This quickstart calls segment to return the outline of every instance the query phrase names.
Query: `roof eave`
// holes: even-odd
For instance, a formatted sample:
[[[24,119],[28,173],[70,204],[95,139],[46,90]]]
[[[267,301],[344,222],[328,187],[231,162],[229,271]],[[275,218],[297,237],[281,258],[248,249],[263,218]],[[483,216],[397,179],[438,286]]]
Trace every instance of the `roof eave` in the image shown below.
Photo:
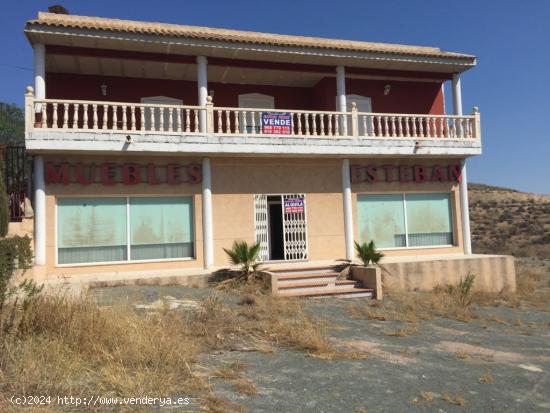
[[[374,60],[379,61],[395,61],[415,63],[430,64],[438,67],[447,66],[451,72],[459,73],[476,66],[476,57],[472,55],[444,52],[438,55],[403,53],[384,51],[358,51],[334,48],[307,46],[289,46],[273,45],[249,42],[221,40],[210,40],[179,36],[141,33],[133,33],[122,31],[78,28],[59,26],[54,26],[50,24],[27,23],[24,32],[31,44],[37,43],[35,36],[61,37],[105,39],[121,42],[133,42],[137,41],[157,44],[186,46],[205,49],[205,54],[208,55],[208,49],[248,50],[260,53],[282,55],[286,54],[290,56],[299,54],[307,56],[346,59],[360,63]]]

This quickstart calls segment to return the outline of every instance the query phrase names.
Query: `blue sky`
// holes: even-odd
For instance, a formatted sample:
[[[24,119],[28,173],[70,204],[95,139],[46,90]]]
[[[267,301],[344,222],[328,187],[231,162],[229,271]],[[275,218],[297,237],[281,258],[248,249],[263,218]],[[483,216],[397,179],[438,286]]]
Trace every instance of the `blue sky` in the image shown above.
[[[75,14],[145,20],[294,34],[374,41],[437,46],[447,50],[478,55],[478,66],[462,76],[463,106],[466,113],[474,106],[479,106],[482,115],[483,155],[469,160],[469,180],[535,192],[550,194],[550,0],[513,1],[509,0],[487,1],[473,0],[452,1],[440,0],[359,0],[355,1],[297,0],[261,1],[257,0],[187,1],[179,0],[135,1],[112,0],[74,1],[58,1]],[[22,105],[25,86],[32,83],[32,52],[22,32],[24,22],[57,1],[24,0],[16,2],[4,2],[0,16],[0,37],[5,40],[0,44],[0,101],[13,102]]]

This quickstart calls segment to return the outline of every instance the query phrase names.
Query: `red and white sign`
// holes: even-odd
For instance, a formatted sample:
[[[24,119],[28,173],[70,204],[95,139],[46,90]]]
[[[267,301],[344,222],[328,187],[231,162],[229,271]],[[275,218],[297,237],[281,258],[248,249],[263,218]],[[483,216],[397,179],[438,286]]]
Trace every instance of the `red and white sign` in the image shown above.
[[[294,198],[285,198],[284,201],[284,212],[285,214],[290,213],[300,213],[304,212],[304,198],[302,197],[298,197]]]

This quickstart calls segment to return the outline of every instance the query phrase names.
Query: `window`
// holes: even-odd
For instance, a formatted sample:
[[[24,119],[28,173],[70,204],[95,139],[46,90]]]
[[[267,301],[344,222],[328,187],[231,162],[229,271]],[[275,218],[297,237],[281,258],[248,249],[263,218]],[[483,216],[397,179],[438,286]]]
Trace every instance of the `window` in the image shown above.
[[[57,234],[58,264],[113,262],[145,260],[189,258],[194,256],[193,209],[192,197],[143,197],[125,198],[58,198],[57,203]]]
[[[374,240],[378,248],[391,248],[453,245],[452,214],[450,198],[450,193],[423,193],[421,194],[402,194],[358,195],[358,212],[359,236],[360,242],[368,242]]]
[[[192,210],[191,198],[156,198],[144,197],[144,198],[130,198],[130,254],[132,260],[155,259],[163,259],[189,257],[193,255]]]
[[[144,116],[142,128],[148,131],[153,130],[167,130],[170,122],[170,116],[168,110],[164,108],[146,107],[143,116]],[[164,96],[156,96],[154,97],[145,97],[141,98],[141,103],[161,105],[181,105],[183,104],[182,100]],[[177,128],[177,116],[173,114],[171,127],[174,132]],[[161,115],[162,117],[162,129],[160,126]],[[152,120],[154,124],[150,124]]]

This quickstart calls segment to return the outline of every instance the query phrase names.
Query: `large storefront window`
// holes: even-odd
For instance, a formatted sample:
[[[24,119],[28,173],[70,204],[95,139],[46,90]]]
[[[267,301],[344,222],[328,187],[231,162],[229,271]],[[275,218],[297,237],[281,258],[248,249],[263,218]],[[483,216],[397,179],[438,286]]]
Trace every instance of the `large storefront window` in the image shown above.
[[[193,230],[193,206],[191,197],[146,197],[125,198],[58,198],[57,203],[57,234],[58,264],[113,262],[159,259],[172,259],[194,257]]]
[[[452,214],[450,198],[449,193],[424,193],[422,194],[402,194],[358,195],[358,214],[359,238],[361,242],[368,242],[374,240],[378,248],[391,248],[453,245]]]
[[[130,238],[131,242],[130,253],[132,260],[156,259],[162,259],[186,257],[191,257],[193,253],[192,210],[192,203],[190,198],[144,198],[130,198]]]

